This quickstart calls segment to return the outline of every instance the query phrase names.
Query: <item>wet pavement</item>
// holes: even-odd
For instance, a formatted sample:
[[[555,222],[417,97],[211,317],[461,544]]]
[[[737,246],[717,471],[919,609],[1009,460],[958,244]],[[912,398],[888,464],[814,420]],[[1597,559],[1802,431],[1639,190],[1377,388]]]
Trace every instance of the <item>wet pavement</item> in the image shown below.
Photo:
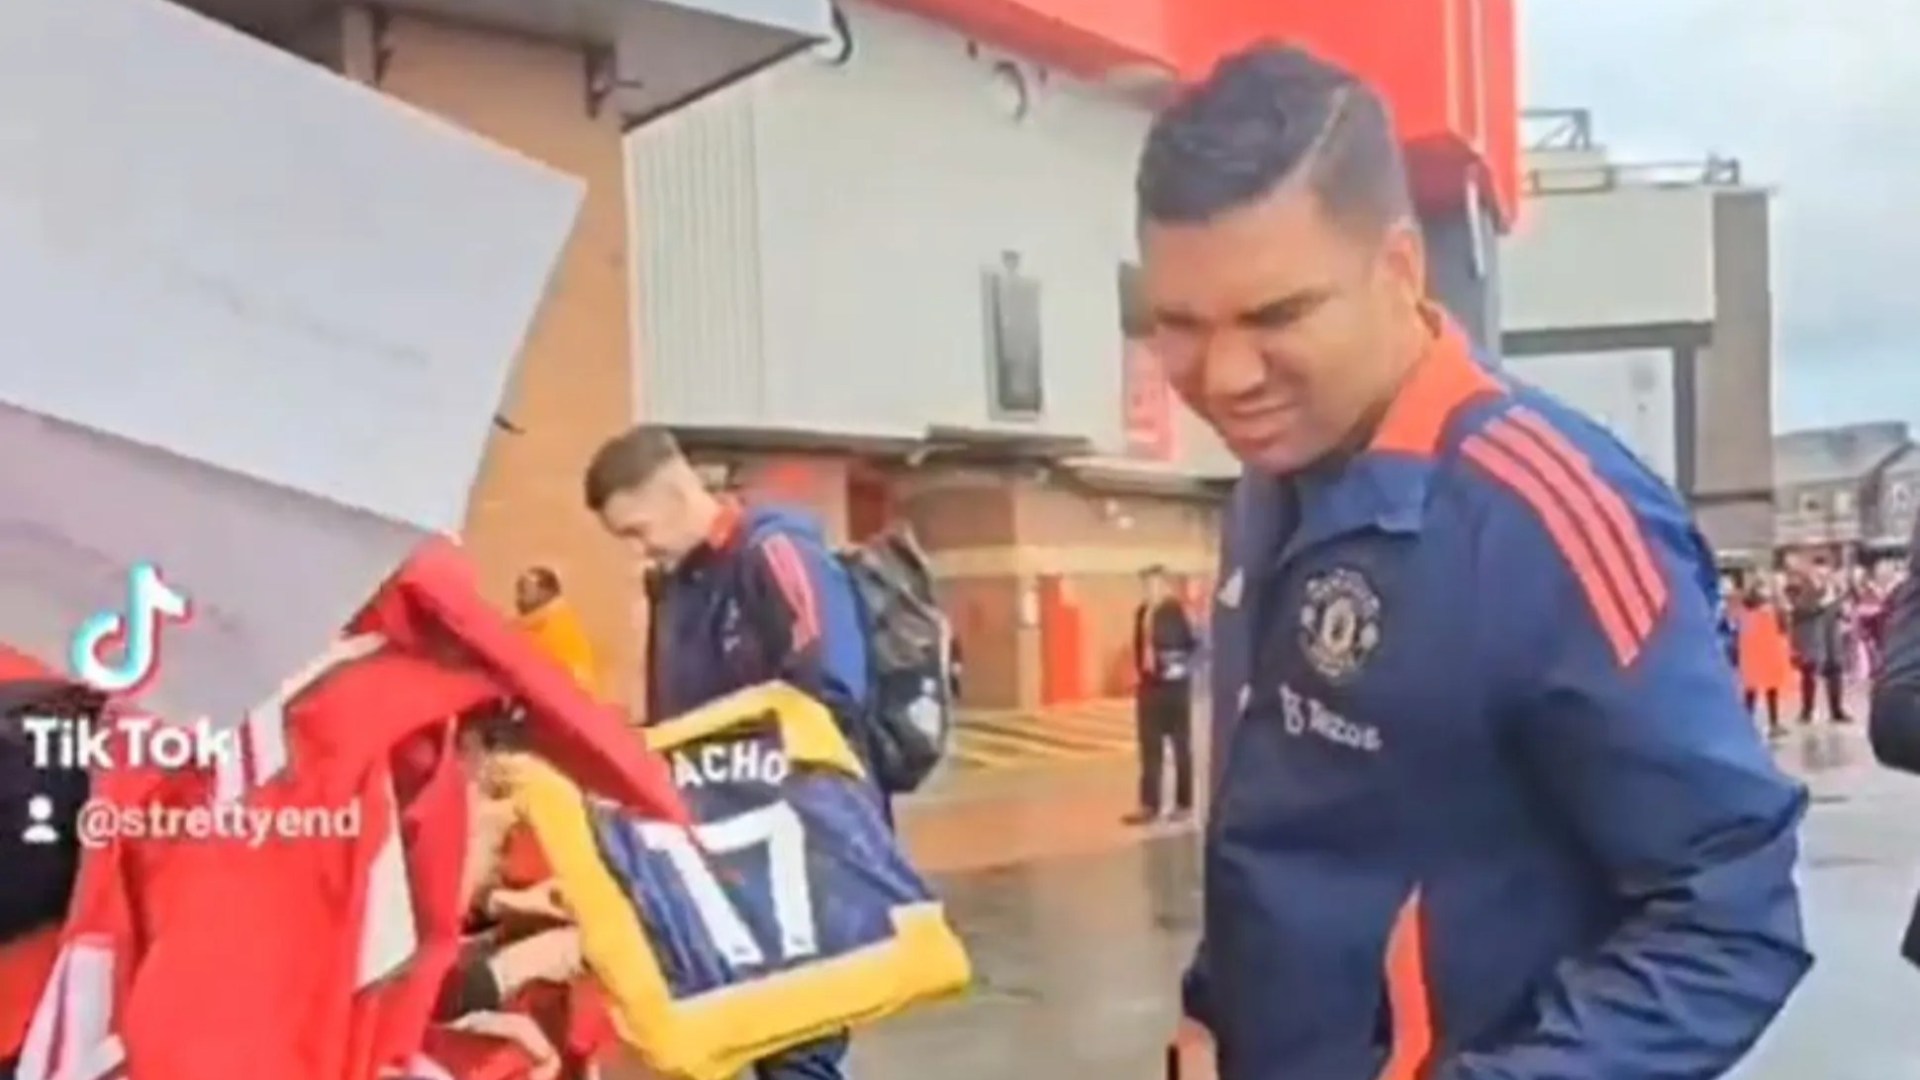
[[[942,889],[953,919],[972,948],[979,986],[968,998],[898,1019],[864,1034],[854,1055],[857,1080],[1152,1080],[1162,1075],[1164,1042],[1176,1016],[1176,978],[1197,933],[1199,853],[1196,835],[1167,829],[1143,841],[1114,824],[1129,802],[1125,775],[1111,771],[1026,780],[1044,791],[1004,791],[912,809],[904,824],[909,843]],[[1875,768],[1857,732],[1791,734],[1779,747],[1782,763],[1807,780],[1815,801],[1804,834],[1802,875],[1810,937],[1819,962],[1780,1021],[1735,1076],[1739,1080],[1920,1080],[1920,972],[1905,965],[1895,950],[1920,881],[1920,782]]]
[[[1805,830],[1801,872],[1809,940],[1817,958],[1815,968],[1756,1052],[1735,1076],[1740,1080],[1920,1080],[1920,972],[1898,957],[1898,944],[1920,884],[1920,780],[1879,769],[1858,737],[1790,737],[1782,759],[1806,777],[1815,800]]]

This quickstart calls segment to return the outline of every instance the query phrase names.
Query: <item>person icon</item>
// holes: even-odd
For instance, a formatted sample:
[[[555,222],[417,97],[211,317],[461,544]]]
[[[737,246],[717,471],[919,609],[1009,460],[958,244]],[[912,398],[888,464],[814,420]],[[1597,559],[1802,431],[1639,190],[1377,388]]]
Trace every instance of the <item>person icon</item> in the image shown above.
[[[58,842],[59,834],[52,822],[54,807],[53,799],[44,795],[34,795],[29,798],[26,805],[28,822],[22,837],[24,843],[34,845],[46,845]]]

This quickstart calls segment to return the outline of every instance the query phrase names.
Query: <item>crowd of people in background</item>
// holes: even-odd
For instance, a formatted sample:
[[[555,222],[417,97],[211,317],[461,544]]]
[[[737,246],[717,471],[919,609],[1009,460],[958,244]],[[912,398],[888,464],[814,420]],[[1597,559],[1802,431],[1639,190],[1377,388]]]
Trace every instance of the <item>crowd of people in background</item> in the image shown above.
[[[1799,725],[1810,725],[1822,719],[1839,725],[1853,722],[1847,706],[1855,688],[1865,688],[1876,670],[1884,643],[1886,610],[1894,591],[1905,578],[1905,564],[1899,560],[1837,566],[1822,557],[1790,558],[1777,570],[1728,573],[1721,582],[1732,633],[1732,657],[1738,669],[1748,708],[1764,718],[1771,736],[1786,732],[1785,710],[1791,708]]]

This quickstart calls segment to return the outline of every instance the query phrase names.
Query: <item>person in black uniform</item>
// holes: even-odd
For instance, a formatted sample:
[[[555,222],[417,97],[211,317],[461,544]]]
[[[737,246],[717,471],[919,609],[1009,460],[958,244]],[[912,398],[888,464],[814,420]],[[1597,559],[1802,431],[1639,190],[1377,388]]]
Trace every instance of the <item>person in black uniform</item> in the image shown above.
[[[1872,683],[1868,730],[1874,753],[1883,766],[1920,775],[1920,584],[1913,571],[1920,566],[1920,528],[1910,543],[1908,574],[1889,599],[1883,617],[1884,642],[1881,662]]]
[[[1920,565],[1920,522],[1916,523],[1915,536],[1910,540],[1908,574],[1889,600],[1884,616],[1884,652],[1872,684],[1868,723],[1869,738],[1876,758],[1889,768],[1920,775],[1920,584],[1914,572]],[[1902,943],[1902,956],[1920,966],[1920,901],[1917,902]]]
[[[1148,824],[1160,818],[1164,754],[1171,747],[1175,777],[1174,820],[1184,820],[1193,809],[1192,682],[1197,640],[1190,618],[1173,592],[1165,569],[1155,566],[1143,572],[1144,601],[1134,610],[1133,656],[1137,678],[1136,709],[1140,772],[1137,809],[1125,819],[1130,824]]]

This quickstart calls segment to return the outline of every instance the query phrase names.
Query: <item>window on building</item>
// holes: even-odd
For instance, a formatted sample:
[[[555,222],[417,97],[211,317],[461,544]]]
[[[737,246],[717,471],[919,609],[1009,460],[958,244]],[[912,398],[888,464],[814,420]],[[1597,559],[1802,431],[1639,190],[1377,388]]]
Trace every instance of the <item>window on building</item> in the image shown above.
[[[1037,419],[1044,411],[1044,376],[1039,282],[1021,272],[1018,254],[1006,252],[1000,264],[983,272],[983,298],[985,313],[990,402],[990,413],[1000,419]]]
[[[1817,492],[1805,492],[1800,495],[1798,502],[1800,512],[1804,514],[1817,514],[1821,512],[1823,507],[1822,500]]]
[[[1881,532],[1893,539],[1906,539],[1914,529],[1915,495],[1912,483],[1906,479],[1897,479],[1892,482],[1883,502]]]
[[[1842,490],[1834,492],[1832,501],[1834,512],[1843,515],[1852,513],[1854,509],[1854,496],[1852,492]]]

